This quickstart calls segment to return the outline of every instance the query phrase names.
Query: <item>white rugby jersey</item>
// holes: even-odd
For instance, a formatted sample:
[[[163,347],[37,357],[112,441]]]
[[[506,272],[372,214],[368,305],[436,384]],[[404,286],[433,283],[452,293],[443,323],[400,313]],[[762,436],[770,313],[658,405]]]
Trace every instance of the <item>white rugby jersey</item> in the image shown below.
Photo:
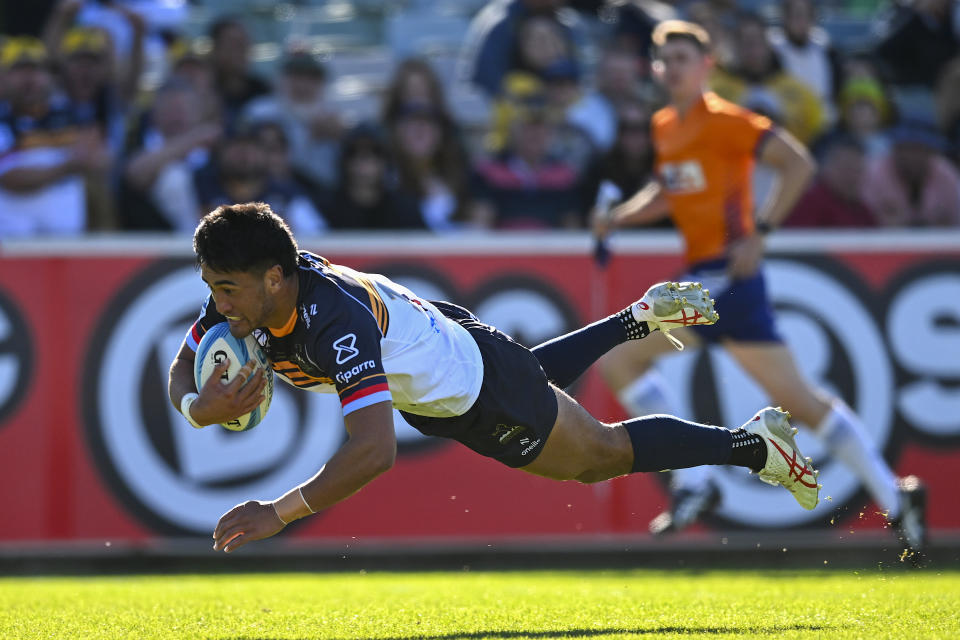
[[[478,397],[483,380],[483,365],[478,345],[465,328],[442,314],[434,305],[382,275],[364,273],[335,264],[310,252],[300,252],[298,267],[299,291],[295,312],[283,329],[258,329],[253,333],[265,350],[274,372],[289,384],[306,390],[339,394],[344,415],[387,399],[403,412],[434,417],[448,417],[464,414]],[[224,320],[210,295],[185,341],[195,351],[205,331]]]

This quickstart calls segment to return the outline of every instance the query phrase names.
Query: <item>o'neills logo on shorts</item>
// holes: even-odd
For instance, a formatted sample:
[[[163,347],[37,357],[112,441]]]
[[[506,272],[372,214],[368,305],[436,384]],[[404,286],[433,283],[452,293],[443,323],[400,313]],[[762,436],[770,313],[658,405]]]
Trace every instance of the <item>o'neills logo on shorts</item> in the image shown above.
[[[351,369],[338,373],[335,377],[337,381],[343,384],[347,383],[353,377],[365,370],[372,369],[376,366],[374,360],[368,360],[352,367]]]

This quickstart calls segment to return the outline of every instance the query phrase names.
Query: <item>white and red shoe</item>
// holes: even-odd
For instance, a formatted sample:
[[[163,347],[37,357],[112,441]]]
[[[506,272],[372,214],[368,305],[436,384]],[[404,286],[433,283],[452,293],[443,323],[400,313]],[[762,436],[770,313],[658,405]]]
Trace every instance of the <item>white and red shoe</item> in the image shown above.
[[[709,290],[703,288],[700,282],[665,282],[651,286],[641,299],[631,305],[631,312],[637,322],[646,322],[651,330],[659,329],[674,345],[679,350],[683,350],[683,344],[676,338],[670,335],[671,330],[683,327],[699,325],[709,325],[714,323],[720,318],[714,309],[714,302],[709,296]]]
[[[744,430],[760,436],[766,445],[767,451],[766,464],[758,473],[760,479],[768,484],[784,486],[804,509],[813,510],[818,503],[820,485],[817,480],[819,472],[813,468],[810,458],[804,458],[794,440],[797,429],[790,426],[789,422],[790,414],[778,408],[768,407],[759,411],[752,420],[743,426]]]

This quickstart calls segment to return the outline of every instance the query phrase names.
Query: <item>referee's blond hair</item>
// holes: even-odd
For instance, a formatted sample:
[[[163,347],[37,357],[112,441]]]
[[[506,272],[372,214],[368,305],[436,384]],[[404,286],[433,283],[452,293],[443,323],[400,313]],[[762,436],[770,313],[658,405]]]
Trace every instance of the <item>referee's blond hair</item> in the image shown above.
[[[661,48],[666,42],[673,40],[682,40],[690,42],[695,45],[702,54],[709,54],[711,50],[711,39],[707,31],[697,23],[681,20],[667,20],[658,24],[652,34],[652,42],[657,49]]]

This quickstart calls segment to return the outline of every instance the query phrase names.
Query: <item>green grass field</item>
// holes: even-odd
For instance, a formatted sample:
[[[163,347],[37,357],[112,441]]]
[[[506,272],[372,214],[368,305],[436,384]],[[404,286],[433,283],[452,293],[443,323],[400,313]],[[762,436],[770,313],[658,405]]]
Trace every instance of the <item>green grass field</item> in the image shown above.
[[[493,639],[690,637],[731,638],[870,638],[960,638],[960,572],[748,571],[592,571],[334,574],[254,574],[0,579],[0,638],[132,638],[247,639],[366,638]]]

